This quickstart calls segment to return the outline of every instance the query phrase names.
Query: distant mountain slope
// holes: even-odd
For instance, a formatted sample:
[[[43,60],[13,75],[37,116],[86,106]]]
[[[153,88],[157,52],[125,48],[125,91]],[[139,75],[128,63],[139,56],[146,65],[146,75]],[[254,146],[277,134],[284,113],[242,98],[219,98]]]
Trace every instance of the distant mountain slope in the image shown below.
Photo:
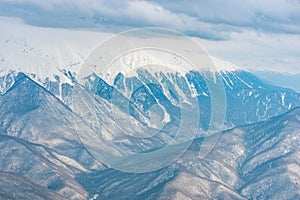
[[[293,74],[276,72],[268,71],[253,71],[252,73],[259,77],[260,78],[269,82],[274,85],[277,85],[282,87],[291,88],[298,92],[300,92],[300,74]]]
[[[300,142],[299,132],[300,128],[300,108],[296,108],[288,113],[263,122],[258,123],[233,129],[222,133],[219,141],[211,152],[203,159],[199,159],[199,148],[201,147],[202,139],[197,139],[190,148],[178,161],[167,167],[155,172],[140,174],[131,174],[113,170],[114,169],[95,172],[90,174],[83,174],[77,178],[82,185],[90,192],[91,197],[98,199],[108,198],[113,199],[117,199],[121,196],[125,199],[227,199],[300,199],[300,176],[299,172],[300,168],[299,160],[300,152],[299,146]]]

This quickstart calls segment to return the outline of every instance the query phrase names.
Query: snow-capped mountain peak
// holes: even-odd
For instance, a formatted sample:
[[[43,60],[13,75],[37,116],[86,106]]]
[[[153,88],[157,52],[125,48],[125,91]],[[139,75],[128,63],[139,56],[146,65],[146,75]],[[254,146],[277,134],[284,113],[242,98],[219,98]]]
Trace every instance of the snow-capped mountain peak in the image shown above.
[[[25,73],[35,80],[43,85],[46,79],[49,81],[56,82],[59,76],[60,83],[66,83],[71,84],[70,79],[65,77],[63,71],[70,72],[74,75],[79,75],[85,67],[86,61],[97,45],[113,35],[109,33],[93,32],[89,31],[48,28],[35,27],[26,25],[19,21],[10,19],[5,17],[0,17],[0,24],[2,28],[0,35],[0,76],[4,76],[12,71],[20,71]],[[153,74],[157,72],[170,73],[175,73],[183,75],[192,70],[198,71],[201,70],[216,72],[225,71],[233,71],[240,68],[231,63],[213,56],[209,56],[204,51],[199,53],[195,48],[181,50],[174,45],[174,52],[162,49],[145,48],[131,51],[118,56],[107,66],[100,66],[102,72],[96,73],[108,81],[108,76],[112,81],[119,73],[131,77],[136,75],[136,69],[145,68]],[[194,66],[195,60],[199,61],[203,60],[203,64],[198,66]],[[156,44],[160,43],[160,38],[154,38],[152,43]]]
[[[223,71],[221,72],[231,71],[242,70],[241,68],[230,62],[214,56],[210,56],[210,58],[212,62],[213,63],[216,70],[216,71],[220,72]]]
[[[137,69],[145,69],[153,75],[156,73],[171,74],[178,74],[183,76],[192,71],[201,71],[217,73],[229,71],[232,72],[240,69],[239,67],[229,62],[214,56],[208,56],[202,60],[210,60],[209,66],[193,66],[193,63],[180,56],[168,51],[155,49],[149,49],[145,48],[130,52],[120,56],[111,62],[106,66],[102,68],[97,69],[96,73],[105,79],[108,83],[112,84],[116,76],[120,73],[126,77],[130,77],[137,76]]]

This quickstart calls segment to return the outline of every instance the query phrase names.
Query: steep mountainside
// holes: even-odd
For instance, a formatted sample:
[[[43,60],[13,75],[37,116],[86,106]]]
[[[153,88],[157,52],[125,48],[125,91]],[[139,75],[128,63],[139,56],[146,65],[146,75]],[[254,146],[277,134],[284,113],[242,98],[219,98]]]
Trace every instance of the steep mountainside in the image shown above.
[[[201,148],[202,139],[197,139],[186,153],[178,161],[167,167],[155,172],[140,174],[135,174],[125,173],[111,169],[89,174],[83,174],[78,177],[79,182],[90,192],[91,196],[97,199],[107,198],[116,199],[121,196],[125,199],[138,199],[142,198],[151,199],[279,199],[296,199],[300,198],[300,177],[299,173],[300,167],[298,160],[300,155],[299,147],[300,143],[299,135],[300,125],[300,108],[297,108],[284,115],[262,122],[229,130],[222,133],[219,141],[211,152],[204,158],[199,158],[199,148]]]
[[[176,123],[176,117],[180,116],[180,109],[182,104],[188,105],[190,112],[194,112],[196,105],[192,103],[197,99],[199,106],[199,112],[202,128],[207,128],[210,122],[211,118],[210,112],[212,108],[212,97],[210,93],[215,91],[210,90],[208,85],[213,85],[216,78],[223,82],[223,88],[226,98],[218,103],[226,103],[226,109],[225,128],[229,128],[240,125],[252,123],[270,118],[286,112],[292,108],[300,105],[300,95],[292,90],[278,87],[270,85],[262,81],[250,73],[245,71],[238,71],[204,72],[191,71],[185,74],[162,72],[152,72],[145,69],[136,69],[136,75],[127,77],[120,73],[114,78],[113,85],[110,85],[101,78],[95,74],[87,77],[87,83],[92,91],[98,95],[112,102],[116,105],[121,108],[126,100],[121,100],[127,98],[128,103],[125,104],[129,113],[137,119],[146,124],[153,127],[153,116],[161,115],[161,122],[168,123]],[[154,107],[159,109],[152,109]]]
[[[67,198],[80,199],[85,197],[86,193],[82,187],[74,180],[75,174],[91,168],[101,168],[101,164],[97,163],[82,145],[77,135],[77,131],[85,131],[89,129],[87,125],[82,124],[78,130],[74,124],[80,124],[80,119],[75,117],[68,107],[63,104],[54,96],[23,74],[19,74],[15,83],[0,99],[0,110],[1,160],[0,171],[5,171],[16,172],[37,183],[54,190]]]
[[[39,185],[30,181],[27,179],[19,175],[11,173],[0,172],[0,199],[12,200],[17,199],[24,199],[28,200],[33,199],[40,200],[49,199],[64,200],[65,198]]]
[[[127,135],[127,132],[146,133],[150,134],[157,130],[146,127],[140,124],[133,118],[129,117],[118,109],[110,105],[102,97],[91,101],[91,95],[84,89],[73,92],[71,96],[74,99],[80,100],[78,104],[71,104],[73,107],[78,106],[82,109],[76,109],[77,114],[73,113],[70,108],[65,105],[58,99],[48,91],[23,74],[19,73],[14,84],[4,95],[0,97],[0,134],[1,158],[0,171],[5,171],[18,173],[35,182],[51,189],[57,192],[67,198],[76,199],[82,199],[87,195],[86,191],[82,188],[74,178],[79,173],[85,172],[91,169],[95,169],[99,170],[105,168],[104,166],[92,157],[86,148],[96,146],[102,151],[109,151],[111,142],[123,149],[134,149],[138,151],[143,151],[164,145],[164,141],[170,138],[166,134],[162,133],[150,139],[137,139],[133,136]],[[94,114],[97,109],[97,124],[93,124],[95,121]],[[95,135],[95,130],[101,130],[102,135]],[[84,104],[89,104],[94,103],[92,107],[85,107]],[[92,136],[85,141],[85,135]],[[110,114],[111,108],[115,111]],[[82,142],[85,142],[85,147]],[[119,122],[117,126],[116,121]]]
[[[149,140],[143,139],[137,140],[133,137],[126,136],[126,129],[118,129],[115,123],[121,119],[126,119],[126,114],[116,107],[113,107],[113,115],[107,107],[111,104],[102,98],[96,96],[94,107],[82,107],[81,113],[76,114],[54,96],[23,74],[19,74],[14,85],[0,98],[1,161],[0,170],[7,172],[14,172],[24,176],[30,180],[71,199],[82,199],[89,193],[90,197],[115,199],[121,195],[125,198],[152,198],[171,199],[190,198],[194,199],[213,198],[241,199],[248,198],[276,198],[281,195],[292,198],[299,198],[299,165],[297,161],[299,153],[300,108],[294,109],[288,113],[263,122],[240,127],[222,133],[218,142],[210,153],[204,158],[198,158],[203,138],[196,139],[186,153],[176,162],[158,171],[140,174],[131,174],[105,168],[92,157],[81,143],[77,134],[93,134],[93,128],[102,127],[105,132],[102,139],[90,144],[97,144],[103,149],[109,148],[108,142],[113,142],[123,148],[138,151],[145,151],[164,144],[164,142],[170,139],[168,135],[161,134]],[[119,123],[135,123],[135,132],[152,131],[133,119]],[[94,126],[87,116],[96,108],[101,123]],[[83,89],[74,91],[79,93],[77,97],[84,97],[83,102],[90,104],[91,93]],[[77,96],[73,92],[72,97]]]

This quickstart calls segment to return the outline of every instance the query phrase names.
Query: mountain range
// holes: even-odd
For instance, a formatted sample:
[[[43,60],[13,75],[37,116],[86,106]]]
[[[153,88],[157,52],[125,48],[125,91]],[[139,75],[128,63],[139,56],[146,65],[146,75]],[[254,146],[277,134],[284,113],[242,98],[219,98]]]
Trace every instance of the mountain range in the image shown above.
[[[299,199],[300,195],[299,168],[299,148],[300,108],[295,108],[289,112],[280,116],[272,118],[266,121],[244,126],[237,127],[221,133],[219,141],[211,152],[204,158],[199,158],[199,149],[203,140],[202,138],[197,138],[183,156],[177,161],[171,165],[158,171],[142,174],[126,173],[111,169],[81,174],[78,178],[79,182],[84,186],[95,199],[116,199],[121,196],[125,199],[236,199]]]
[[[81,199],[89,197],[96,199],[108,198],[115,199],[120,195],[126,198],[136,199],[143,198],[174,199],[189,198],[194,199],[217,198],[276,198],[280,195],[290,195],[290,198],[299,198],[299,178],[297,172],[299,166],[297,162],[299,139],[298,134],[300,113],[298,108],[294,108],[297,104],[297,94],[291,90],[272,86],[262,82],[247,72],[236,72],[245,76],[242,82],[235,81],[241,85],[235,86],[236,90],[242,92],[234,96],[246,95],[235,100],[246,99],[250,92],[264,91],[267,97],[273,97],[272,102],[275,107],[280,105],[286,110],[282,111],[274,109],[273,115],[280,115],[262,122],[240,126],[221,133],[219,140],[210,153],[204,158],[198,157],[204,137],[199,136],[181,158],[171,165],[154,172],[139,174],[127,173],[112,169],[95,159],[81,142],[79,133],[92,133],[93,126],[84,113],[87,109],[83,107],[80,113],[73,113],[72,104],[68,104],[68,97],[74,97],[74,91],[72,85],[68,91],[73,94],[66,95],[65,103],[50,92],[23,73],[17,75],[13,84],[0,98],[1,144],[1,171],[15,173],[43,186],[42,191],[51,190],[68,199]],[[99,108],[102,124],[98,124],[105,132],[103,148],[107,147],[107,142],[112,141],[122,147],[129,149],[135,148],[138,152],[164,145],[170,136],[158,136],[149,140],[145,139],[136,141],[133,137],[126,136],[126,131],[117,129],[115,123],[127,118],[127,113],[117,106],[111,105],[108,98],[99,92],[95,106]],[[135,117],[131,115],[130,122],[138,125],[130,125],[137,132],[155,130],[139,122]],[[114,106],[114,115],[109,114],[108,106]],[[288,103],[283,103],[281,93],[285,93]],[[288,109],[292,110],[285,114],[280,114]],[[226,92],[234,91],[227,86]],[[83,88],[82,92],[91,93]],[[295,105],[291,106],[290,102],[294,101]],[[245,93],[245,87],[250,90]],[[190,72],[194,74],[201,75],[196,72]],[[257,82],[261,84],[254,87]],[[244,80],[248,76],[247,83]],[[86,101],[90,101],[87,96]],[[251,123],[251,118],[247,118]],[[130,123],[125,120],[125,124]]]
[[[300,136],[300,94],[291,89],[273,85],[262,80],[246,70],[241,69],[226,61],[211,57],[216,69],[211,70],[156,68],[135,68],[128,73],[129,69],[116,67],[108,74],[90,73],[83,77],[84,85],[79,80],[80,71],[78,67],[86,62],[84,56],[93,49],[95,39],[102,39],[108,35],[81,31],[39,28],[6,23],[0,20],[0,25],[5,28],[0,38],[0,173],[0,199],[300,199],[299,154]],[[171,140],[172,149],[180,149],[178,159],[173,160],[171,155],[151,158],[146,156],[135,160],[126,152],[133,152],[144,156],[160,150],[169,145]],[[138,53],[131,58],[135,61],[145,60],[144,54]],[[185,152],[181,148],[184,143],[189,144]],[[154,164],[167,160],[162,166]],[[136,167],[134,173],[127,165]],[[120,163],[118,155],[123,158]]]

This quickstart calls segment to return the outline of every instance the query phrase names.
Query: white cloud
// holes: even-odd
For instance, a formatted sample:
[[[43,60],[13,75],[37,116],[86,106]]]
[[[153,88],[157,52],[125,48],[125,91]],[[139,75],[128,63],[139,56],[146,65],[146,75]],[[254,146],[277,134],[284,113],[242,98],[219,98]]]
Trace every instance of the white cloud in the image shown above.
[[[217,0],[212,0],[208,1],[195,1],[191,3],[176,1],[156,1],[161,3],[161,5],[176,13],[184,13],[191,16],[196,16],[199,20],[219,24],[228,24],[240,27],[256,28],[264,31],[291,32],[295,32],[300,33],[300,2],[296,0],[267,0],[263,1],[255,0],[242,1],[236,0],[229,0],[225,1]],[[279,24],[285,26],[278,26]]]
[[[205,40],[197,38],[198,41],[205,46],[210,53],[217,55],[234,63],[239,66],[252,70],[264,70],[281,72],[296,73],[300,73],[300,53],[299,49],[300,43],[300,35],[284,34],[270,34],[247,30],[240,33],[236,33],[232,34],[231,40],[221,41],[217,41]]]
[[[300,2],[297,0],[274,0],[270,1],[250,0],[245,1],[235,0],[231,0],[223,1],[219,0],[201,1],[165,1],[161,0],[143,1],[122,1],[112,0],[108,1],[100,0],[54,0],[50,1],[30,0],[0,0],[0,11],[1,15],[16,16],[22,18],[25,22],[33,25],[46,26],[54,26],[72,28],[92,28],[96,27],[101,30],[118,31],[134,27],[157,26],[169,28],[186,33],[191,36],[202,38],[201,41],[212,54],[218,55],[235,63],[249,68],[260,69],[266,69],[280,71],[288,70],[286,71],[300,72],[300,55],[299,50],[300,42]]]
[[[179,30],[194,35],[215,39],[228,39],[230,33],[239,31],[245,28],[255,29],[264,32],[300,33],[300,5],[299,1],[293,0],[276,0],[268,1],[250,0],[242,2],[238,0],[229,0],[225,2],[218,0],[187,2],[189,1],[121,1],[113,0],[109,1],[99,0],[79,0],[75,1],[69,0],[53,0],[49,1],[29,0],[0,0],[0,8],[7,5],[15,6],[18,11],[22,11],[20,14],[30,23],[36,23],[40,24],[52,17],[55,19],[60,18],[62,22],[57,22],[63,24],[64,19],[69,17],[75,20],[81,19],[85,19],[86,23],[95,22],[109,26],[122,26],[126,27],[149,26],[162,26]],[[36,19],[32,20],[29,16],[36,15],[41,19]],[[7,14],[17,14],[13,10],[5,12]],[[66,22],[71,23],[67,19]],[[79,24],[84,26],[84,23]]]

